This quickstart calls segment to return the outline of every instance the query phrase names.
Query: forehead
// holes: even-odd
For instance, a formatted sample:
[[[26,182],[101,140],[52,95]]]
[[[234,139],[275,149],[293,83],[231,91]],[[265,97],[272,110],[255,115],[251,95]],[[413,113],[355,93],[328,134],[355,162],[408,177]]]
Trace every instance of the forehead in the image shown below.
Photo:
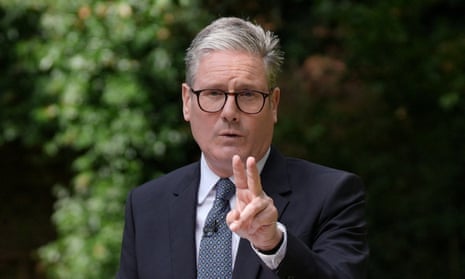
[[[198,68],[197,68],[195,85],[204,87],[216,85],[229,86],[257,86],[261,87],[266,86],[266,75],[264,62],[261,57],[247,52],[233,51],[213,51],[203,55],[199,60]]]

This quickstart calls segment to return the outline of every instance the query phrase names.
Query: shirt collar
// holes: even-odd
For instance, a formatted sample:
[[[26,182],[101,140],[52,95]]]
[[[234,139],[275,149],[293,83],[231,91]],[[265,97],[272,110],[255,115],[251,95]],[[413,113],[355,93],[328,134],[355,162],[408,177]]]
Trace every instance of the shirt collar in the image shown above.
[[[217,181],[221,178],[213,172],[209,167],[206,161],[204,154],[202,152],[200,163],[200,182],[198,194],[198,204],[202,204],[205,200],[208,195],[212,190]],[[269,156],[270,152],[270,147],[261,160],[257,162],[257,167],[260,174],[263,169],[266,161]],[[234,177],[232,176],[228,178],[234,182]]]

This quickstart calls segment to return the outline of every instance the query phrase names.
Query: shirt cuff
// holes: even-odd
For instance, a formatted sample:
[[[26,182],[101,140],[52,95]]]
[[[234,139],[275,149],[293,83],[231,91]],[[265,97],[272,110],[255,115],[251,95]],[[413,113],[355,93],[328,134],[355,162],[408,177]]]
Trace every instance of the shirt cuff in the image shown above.
[[[286,229],[284,225],[278,222],[277,221],[277,226],[279,230],[283,233],[283,240],[281,245],[275,254],[267,255],[269,254],[264,254],[262,253],[251,244],[252,248],[259,257],[270,269],[275,270],[277,269],[284,258],[286,253],[287,243],[287,233]]]

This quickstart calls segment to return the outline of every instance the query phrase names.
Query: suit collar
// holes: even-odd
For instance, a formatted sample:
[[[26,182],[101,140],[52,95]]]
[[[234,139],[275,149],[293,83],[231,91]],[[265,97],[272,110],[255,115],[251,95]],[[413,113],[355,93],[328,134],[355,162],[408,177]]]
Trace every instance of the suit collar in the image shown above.
[[[282,215],[289,201],[286,197],[287,194],[291,192],[291,187],[289,183],[287,166],[285,157],[282,156],[276,149],[272,148],[270,154],[263,171],[261,177],[263,188],[267,195],[271,197],[278,211],[278,219]]]
[[[186,171],[180,182],[173,185],[174,189],[170,198],[169,218],[170,242],[172,261],[173,278],[185,279],[183,278],[196,278],[196,258],[195,231],[196,210],[197,202],[197,196],[200,172],[198,162],[186,167]],[[183,270],[183,272],[178,271]]]
[[[261,178],[263,187],[265,191],[268,195],[273,194],[283,194],[289,192],[291,189],[288,180],[288,172],[287,168],[286,159],[274,148],[272,148],[268,159],[261,174]]]

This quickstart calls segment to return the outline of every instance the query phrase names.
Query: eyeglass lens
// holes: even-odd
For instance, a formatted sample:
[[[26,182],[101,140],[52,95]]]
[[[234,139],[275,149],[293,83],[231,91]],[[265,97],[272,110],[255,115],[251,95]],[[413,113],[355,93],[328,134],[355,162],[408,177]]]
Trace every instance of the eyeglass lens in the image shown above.
[[[222,110],[227,100],[228,95],[234,95],[236,104],[240,110],[246,113],[252,114],[259,113],[262,109],[266,98],[268,94],[250,90],[246,90],[240,91],[234,93],[230,93],[222,90],[212,89],[208,89],[204,90],[196,91],[197,93],[199,104],[202,110],[209,112],[216,112]]]

